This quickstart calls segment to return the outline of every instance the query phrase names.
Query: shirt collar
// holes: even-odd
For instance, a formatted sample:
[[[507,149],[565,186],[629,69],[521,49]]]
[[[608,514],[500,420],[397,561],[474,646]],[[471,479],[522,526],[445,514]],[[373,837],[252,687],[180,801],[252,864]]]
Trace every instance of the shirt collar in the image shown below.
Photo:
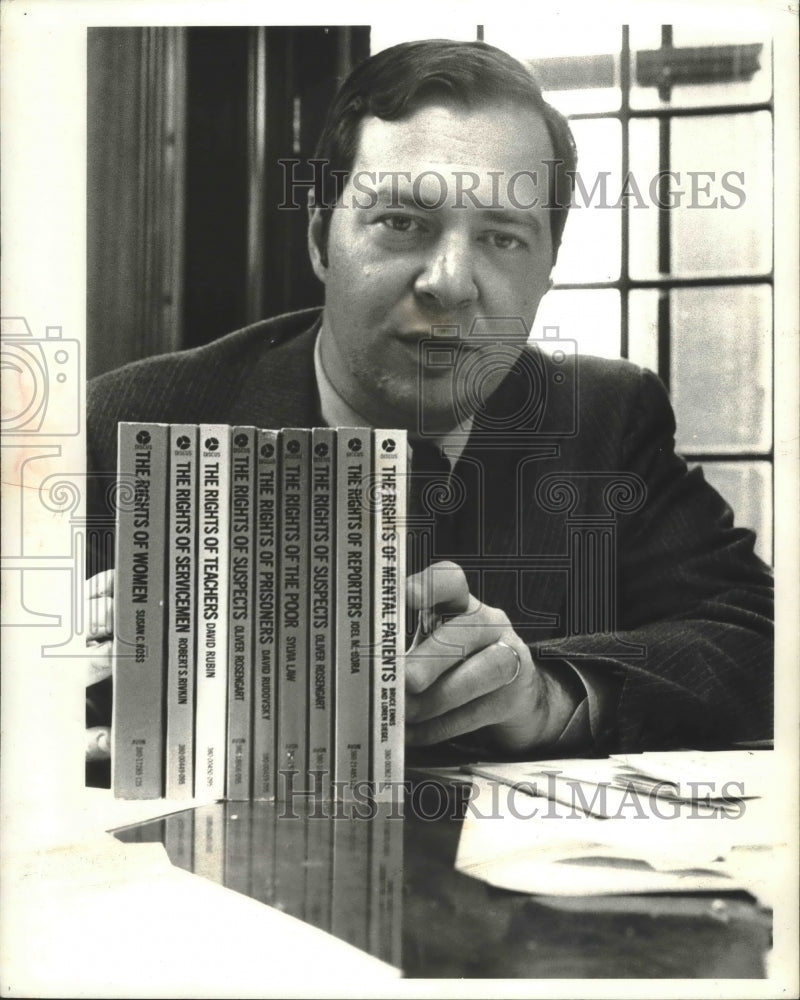
[[[324,321],[317,336],[314,349],[314,365],[322,418],[325,424],[330,427],[345,426],[371,426],[369,421],[350,406],[336,390],[327,375],[322,364],[320,342],[324,326]],[[431,444],[440,447],[452,470],[463,453],[473,422],[473,418],[468,417],[453,429],[440,437],[431,437],[427,439]],[[413,449],[414,439],[410,434],[410,442]]]

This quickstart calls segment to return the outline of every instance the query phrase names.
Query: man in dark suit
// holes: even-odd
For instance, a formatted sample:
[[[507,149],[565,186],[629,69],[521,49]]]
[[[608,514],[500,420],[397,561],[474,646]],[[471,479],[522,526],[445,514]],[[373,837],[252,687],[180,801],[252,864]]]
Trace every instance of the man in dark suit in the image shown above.
[[[325,285],[325,308],[258,323],[203,348],[138,363],[97,379],[89,393],[89,458],[95,473],[114,471],[117,420],[247,423],[270,427],[351,424],[408,428],[420,480],[425,466],[435,489],[415,509],[431,562],[408,580],[408,607],[436,627],[407,658],[407,740],[416,746],[467,736],[488,753],[637,748],[764,737],[771,733],[771,583],[748,532],[735,528],[725,502],[674,453],[672,411],[658,379],[628,363],[570,357],[560,344],[546,352],[528,343],[539,301],[547,290],[567,211],[574,151],[567,123],[545,101],[524,67],[483,43],[422,42],[398,46],[373,57],[351,74],[334,102],[318,151],[338,189],[317,188],[310,215],[309,250],[316,274]],[[98,630],[95,662],[101,675],[109,668],[109,630]],[[97,602],[107,598],[106,573],[93,582]],[[103,507],[98,474],[92,509]]]

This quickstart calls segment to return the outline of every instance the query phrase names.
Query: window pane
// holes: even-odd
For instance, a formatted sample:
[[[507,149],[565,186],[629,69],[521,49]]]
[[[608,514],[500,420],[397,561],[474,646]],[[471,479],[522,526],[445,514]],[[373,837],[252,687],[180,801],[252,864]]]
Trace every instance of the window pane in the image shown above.
[[[772,564],[772,492],[771,467],[768,462],[703,462],[703,470],[706,478],[728,502],[734,512],[734,525],[753,529],[757,534],[756,551],[765,562]]]
[[[616,290],[552,290],[544,297],[537,314],[532,333],[537,340],[544,336],[544,327],[557,328],[559,337],[577,341],[577,352],[612,358],[620,357],[620,296]],[[546,349],[550,346],[546,342],[540,346]]]
[[[659,220],[657,175],[659,170],[659,123],[652,119],[634,120],[629,125],[629,158],[630,170],[642,195],[645,207],[640,207],[638,202],[629,199],[629,272],[631,277],[641,279],[652,278],[658,275],[658,232]],[[654,187],[655,197],[651,197],[650,186]]]
[[[600,281],[619,278],[621,259],[621,212],[614,205],[618,199],[621,181],[621,126],[616,120],[580,120],[571,122],[578,152],[578,176],[573,207],[570,211],[558,260],[553,276],[555,282]]]
[[[632,362],[657,373],[658,369],[658,351],[657,328],[659,291],[648,290],[631,290],[628,299],[628,338],[629,344],[628,357]]]
[[[768,286],[727,287],[678,289],[671,292],[671,391],[677,420],[679,449],[687,454],[752,452],[768,452],[771,446],[771,293]]]
[[[655,74],[642,63],[660,57],[648,55],[661,48],[661,31],[658,25],[632,25],[630,33],[631,59],[631,106],[636,109],[658,107],[696,107],[706,105],[753,103],[769,101],[771,94],[771,32],[767,20],[739,6],[734,17],[724,19],[717,15],[712,22],[675,23],[673,27],[672,45],[677,50],[674,71],[691,73],[698,82],[672,85],[667,99],[649,79],[645,82],[645,72],[651,79]],[[706,50],[692,53],[691,49]]]
[[[630,277],[644,279],[658,276],[658,225],[669,225],[671,236],[671,273],[680,277],[770,273],[772,254],[772,124],[769,112],[758,113],[675,118],[671,122],[670,170],[674,172],[669,193],[662,196],[658,187],[659,122],[652,120],[633,120],[630,125],[630,168],[642,197],[641,202],[629,200]],[[661,197],[674,206],[667,214],[658,211]]]
[[[535,29],[524,30],[513,19],[484,26],[484,40],[506,51],[527,65],[539,81],[549,101],[565,114],[619,109],[620,104],[619,73],[619,54],[621,43],[621,26],[602,22],[572,21],[568,24],[537,23]]]
[[[767,112],[749,114],[673,119],[671,138],[672,169],[680,172],[683,195],[680,207],[670,212],[672,223],[672,263],[674,273],[681,275],[717,274],[722,275],[767,273],[771,267],[772,205],[772,116]],[[705,172],[693,178],[690,172]]]

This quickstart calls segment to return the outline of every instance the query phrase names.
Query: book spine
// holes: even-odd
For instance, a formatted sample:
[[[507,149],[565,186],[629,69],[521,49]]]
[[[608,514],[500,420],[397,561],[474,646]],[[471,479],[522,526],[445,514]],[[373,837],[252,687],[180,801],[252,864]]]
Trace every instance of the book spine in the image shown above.
[[[408,444],[405,430],[379,430],[374,431],[374,496],[372,526],[373,532],[373,652],[371,780],[376,801],[384,802],[401,797],[404,765],[405,686],[403,664],[405,636],[406,493]]]
[[[306,884],[309,873],[308,836],[307,803],[298,796],[282,811],[275,807],[270,807],[275,814],[273,905],[279,910],[300,920],[305,920]]]
[[[195,663],[196,657],[196,577],[197,555],[196,538],[197,516],[197,425],[173,424],[170,428],[169,511],[167,641],[167,728],[165,754],[166,766],[165,794],[169,798],[191,798],[193,794]]]
[[[249,813],[253,827],[252,839],[256,849],[252,850],[251,865],[251,887],[250,894],[253,899],[271,906],[276,905],[276,867],[278,863],[276,856],[276,828],[278,811],[274,806],[254,805]]]
[[[252,862],[253,854],[263,849],[261,844],[253,841],[253,826],[252,805],[238,802],[225,802],[224,806],[225,844],[223,874],[225,887],[245,895],[251,895],[252,885]]]
[[[364,428],[339,428],[337,432],[336,523],[336,591],[338,599],[337,617],[341,624],[335,636],[334,791],[335,798],[352,798],[356,784],[365,789],[369,780],[370,712],[369,648],[371,643],[371,589],[370,585],[371,543],[368,491],[371,473],[372,431]]]
[[[228,723],[226,781],[226,798],[238,801],[248,800],[251,794],[252,752],[253,607],[255,522],[255,463],[256,431],[255,427],[237,426],[231,429],[229,635],[228,644]]]
[[[369,854],[370,842],[370,828],[372,821],[352,813],[333,818],[333,851],[330,932],[362,951],[368,951],[369,941],[368,927],[370,894],[369,878],[370,874]]]
[[[335,588],[334,538],[336,524],[334,482],[336,434],[331,428],[315,428],[312,433],[311,484],[311,533],[309,675],[309,769],[314,795],[327,801],[331,791],[333,724],[332,684],[336,611]]]
[[[164,736],[164,624],[166,513],[168,430],[165,424],[120,423],[118,427],[118,494],[115,541],[115,611],[113,653],[115,668],[112,711],[112,786],[117,797],[150,799],[163,796]]]
[[[331,929],[333,829],[336,820],[328,816],[322,816],[307,812],[307,855],[304,916],[305,921],[329,933]]]
[[[258,430],[256,469],[257,481],[256,512],[256,535],[255,636],[256,690],[254,702],[254,768],[253,799],[272,801],[276,792],[276,739],[277,677],[276,662],[277,640],[278,553],[279,507],[278,478],[279,471],[278,432],[273,430]]]
[[[282,429],[281,434],[280,496],[282,505],[279,558],[280,604],[279,621],[277,773],[279,786],[276,792],[280,798],[291,797],[291,790],[305,790],[307,783],[307,696],[308,670],[308,619],[310,431],[300,429]]]
[[[199,600],[195,748],[195,796],[222,799],[225,794],[225,773],[228,633],[229,497],[230,468],[229,429],[226,425],[206,425],[199,427],[198,580]]]
[[[225,803],[210,803],[193,809],[194,823],[193,835],[194,841],[193,866],[194,873],[220,885],[224,884],[225,862]]]
[[[171,864],[188,872],[192,872],[194,868],[194,812],[188,809],[166,816],[163,821],[164,827],[163,843]]]
[[[392,803],[382,802],[376,804],[376,812],[368,824],[371,838],[370,861],[369,950],[371,954],[396,967],[401,967],[402,957],[402,933],[403,911],[402,897],[403,877],[403,818]]]

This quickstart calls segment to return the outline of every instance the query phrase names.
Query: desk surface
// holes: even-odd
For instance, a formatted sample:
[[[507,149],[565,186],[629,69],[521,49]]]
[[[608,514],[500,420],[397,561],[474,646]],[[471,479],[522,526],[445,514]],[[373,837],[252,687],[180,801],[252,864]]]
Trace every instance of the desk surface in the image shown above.
[[[216,803],[116,831],[116,837],[126,842],[163,842],[172,863],[298,917],[400,967],[406,977],[541,978],[763,978],[764,961],[771,939],[771,916],[744,893],[555,898],[503,891],[455,871],[454,865],[464,801],[459,784],[447,785],[447,802],[437,790],[435,802],[418,800],[401,821],[389,813],[369,819],[311,811],[268,803]]]

